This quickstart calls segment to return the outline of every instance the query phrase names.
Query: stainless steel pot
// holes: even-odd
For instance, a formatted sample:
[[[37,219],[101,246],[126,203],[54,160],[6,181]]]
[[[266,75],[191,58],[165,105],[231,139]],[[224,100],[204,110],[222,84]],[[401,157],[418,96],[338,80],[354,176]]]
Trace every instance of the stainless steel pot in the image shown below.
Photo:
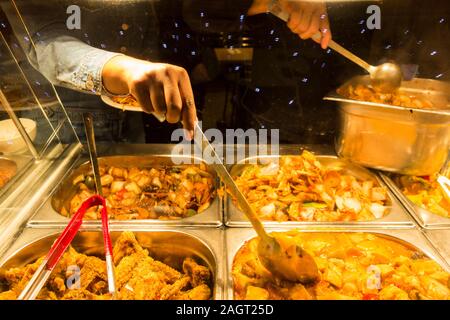
[[[326,100],[337,101],[339,105],[340,119],[340,127],[336,142],[336,151],[339,156],[364,166],[387,171],[411,175],[428,175],[438,172],[447,160],[450,147],[450,84],[434,80],[424,79],[416,79],[403,82],[400,91],[430,100],[436,108],[430,110],[408,108],[349,99],[341,96],[335,92],[324,98]],[[342,86],[362,84],[367,84],[369,80],[368,76],[354,77]]]

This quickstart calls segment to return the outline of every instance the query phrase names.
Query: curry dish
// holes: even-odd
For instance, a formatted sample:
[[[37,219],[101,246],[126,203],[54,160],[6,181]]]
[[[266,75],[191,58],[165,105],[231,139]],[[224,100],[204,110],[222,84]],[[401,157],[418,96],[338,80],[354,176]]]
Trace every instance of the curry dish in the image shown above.
[[[186,257],[182,264],[182,270],[177,270],[162,262],[154,259],[149,255],[149,251],[143,248],[137,241],[133,233],[125,231],[117,240],[113,250],[116,278],[117,298],[124,300],[206,300],[211,298],[211,291],[210,287],[212,278],[209,268],[199,264],[192,258]],[[53,300],[60,299],[99,300],[112,298],[108,292],[106,265],[104,261],[97,257],[79,253],[71,246],[63,256],[44,287],[36,298]],[[0,300],[15,300],[31,278],[44,257],[34,263],[18,268],[14,268],[7,270],[0,270],[0,287],[5,291],[0,294]],[[76,266],[80,268],[80,279],[78,288],[68,288],[66,282],[71,275],[70,266]]]
[[[206,169],[205,164],[195,165],[163,166],[149,168],[102,166],[100,168],[101,180],[110,218],[119,220],[142,219],[176,219],[189,217],[202,212],[208,208],[215,195],[214,178]],[[78,189],[77,194],[70,200],[69,211],[64,207],[61,211],[62,215],[70,217],[74,214],[84,201],[95,193],[93,176],[82,174],[74,178],[73,185]],[[94,207],[87,211],[84,219],[101,219],[100,212]]]
[[[423,208],[435,214],[448,218],[450,218],[450,202],[446,197],[438,184],[436,176],[428,176],[424,177],[412,176],[395,176],[393,178],[395,182],[401,189],[404,195],[411,201],[418,206]]]
[[[276,234],[296,243],[313,256],[319,269],[321,278],[317,283],[304,284],[289,282],[274,278],[270,272],[260,262],[257,252],[258,238],[251,239],[244,244],[236,254],[232,267],[233,286],[235,299],[263,300],[272,299],[310,299],[341,300],[354,299],[377,300],[424,299],[450,299],[450,274],[444,270],[435,262],[414,248],[378,235],[366,233],[313,233],[293,231]]]
[[[366,221],[381,218],[388,213],[387,200],[387,192],[385,188],[379,186],[376,180],[362,180],[344,172],[343,168],[337,167],[324,167],[311,152],[304,151],[301,156],[281,156],[278,164],[273,163],[266,165],[249,165],[244,168],[241,174],[235,177],[236,184],[247,199],[259,217],[264,220],[285,221],[321,221],[325,222],[340,221]]]
[[[359,84],[355,86],[351,85],[342,88],[337,90],[338,94],[351,99],[357,100],[391,105],[404,107],[408,108],[423,109],[429,109],[433,108],[432,102],[426,99],[409,94],[403,93],[399,91],[391,93],[385,93],[379,92],[370,86],[366,85]]]

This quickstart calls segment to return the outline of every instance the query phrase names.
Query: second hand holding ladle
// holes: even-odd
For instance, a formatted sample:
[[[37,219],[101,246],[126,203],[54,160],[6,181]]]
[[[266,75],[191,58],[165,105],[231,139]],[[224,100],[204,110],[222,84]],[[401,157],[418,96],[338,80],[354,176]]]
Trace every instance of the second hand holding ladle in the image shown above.
[[[365,61],[343,47],[331,39],[327,46],[334,50],[351,61],[355,63],[367,71],[370,76],[372,86],[376,89],[382,92],[392,92],[400,87],[402,80],[402,72],[400,68],[397,64],[390,62],[384,63],[378,66],[374,66],[369,64]],[[281,7],[278,1],[272,1],[269,10],[272,14],[284,21],[288,23],[289,16]],[[321,37],[320,31],[311,37],[314,40],[320,43]]]

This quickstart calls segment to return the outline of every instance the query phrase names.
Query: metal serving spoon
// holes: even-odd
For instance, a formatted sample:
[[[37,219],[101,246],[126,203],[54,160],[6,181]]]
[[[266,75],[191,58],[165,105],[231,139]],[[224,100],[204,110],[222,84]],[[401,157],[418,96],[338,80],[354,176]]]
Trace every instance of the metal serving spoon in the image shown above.
[[[382,92],[391,92],[399,88],[401,84],[402,80],[402,72],[400,68],[397,64],[390,62],[384,63],[380,65],[376,66],[371,65],[366,62],[343,47],[334,41],[330,39],[329,47],[348,59],[357,64],[366,70],[370,75],[371,83],[373,87]],[[311,38],[317,41],[320,41],[321,37],[320,33],[314,34]]]
[[[305,283],[309,283],[316,282],[319,278],[319,273],[318,268],[312,256],[311,256],[299,246],[287,238],[269,235],[246,199],[237,186],[203,132],[197,122],[195,129],[201,137],[201,144],[202,150],[211,150],[215,163],[210,164],[215,170],[225,184],[231,194],[236,198],[239,205],[248,218],[259,237],[258,251],[258,255],[262,263],[271,273],[280,278],[291,281]],[[198,142],[198,138],[193,140]]]
[[[400,87],[402,80],[402,72],[400,68],[397,64],[390,62],[384,63],[378,66],[373,66],[369,64],[331,39],[328,46],[348,59],[366,70],[370,75],[371,83],[373,87],[382,92],[391,92]],[[269,10],[274,15],[286,22],[287,22],[289,18],[288,14],[283,11],[276,1],[272,1],[272,4]],[[320,42],[321,34],[317,33],[311,37],[316,41]]]

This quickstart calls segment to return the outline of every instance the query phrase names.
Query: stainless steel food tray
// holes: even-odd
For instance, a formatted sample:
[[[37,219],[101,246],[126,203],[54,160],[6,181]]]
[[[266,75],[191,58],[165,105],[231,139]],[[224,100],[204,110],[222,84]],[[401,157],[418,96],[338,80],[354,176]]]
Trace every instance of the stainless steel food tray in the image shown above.
[[[415,204],[406,197],[394,182],[393,180],[389,178],[386,174],[380,173],[380,175],[383,180],[388,186],[410,214],[414,217],[419,225],[424,228],[434,229],[437,228],[450,227],[450,218],[446,218],[433,213]]]
[[[205,229],[207,228],[189,229],[185,228],[181,231],[173,228],[168,229],[120,228],[112,228],[111,235],[113,244],[122,231],[133,231],[141,245],[150,249],[152,256],[161,261],[166,257],[170,256],[172,262],[174,256],[182,258],[188,256],[193,256],[205,262],[210,268],[214,274],[213,293],[213,299],[218,300],[223,299],[224,276],[225,262],[223,258],[224,248],[224,231],[217,228]],[[63,230],[59,228],[39,229],[26,228],[0,260],[0,267],[8,268],[23,266],[34,261],[47,253],[55,239]],[[101,258],[104,254],[103,240],[101,230],[84,230],[79,231],[72,244],[74,248],[82,252],[97,255]]]
[[[450,269],[450,229],[439,229],[434,230],[425,230],[424,233],[446,262]]]
[[[352,227],[389,227],[400,228],[398,227],[411,228],[414,226],[414,222],[395,197],[388,191],[388,203],[390,207],[389,213],[382,218],[371,221],[343,222],[304,222],[288,221],[284,222],[270,221],[263,221],[264,225],[270,227],[299,226],[312,225],[326,225]],[[373,179],[383,186],[384,185],[380,178],[374,173],[366,169],[343,160],[339,159],[335,156],[329,156],[317,155],[317,159],[323,164],[332,166],[337,165],[342,165],[348,173],[352,174],[357,177],[363,179]],[[250,223],[245,216],[233,203],[231,196],[227,195],[225,201],[225,208],[224,212],[226,225],[232,227],[251,227]],[[232,167],[230,171],[232,176],[238,173],[244,167],[238,164]],[[257,157],[256,160],[262,159],[266,160],[272,158],[275,159],[279,157],[275,156],[267,156],[265,157]],[[250,160],[255,160],[255,158],[246,158],[243,163]]]
[[[39,227],[43,227],[59,225],[66,225],[70,219],[58,213],[61,208],[67,204],[76,192],[76,188],[73,187],[72,182],[73,178],[81,173],[84,173],[90,170],[90,165],[87,159],[84,157],[77,161],[72,170],[69,171],[62,181],[45,201],[43,205],[29,222],[29,226]],[[201,213],[194,216],[182,219],[172,220],[144,219],[138,220],[110,220],[110,225],[129,225],[178,226],[220,226],[222,223],[222,199],[216,194],[209,207]],[[183,156],[177,156],[169,154],[127,155],[119,155],[103,157],[99,158],[99,164],[105,164],[126,167],[136,166],[139,167],[149,167],[157,165],[173,165],[173,159],[189,161],[194,158]],[[92,220],[86,220],[82,223],[86,226],[93,226],[100,225],[102,221]],[[215,188],[217,189],[219,182],[214,170],[208,167],[208,171],[216,177]],[[201,162],[201,159],[194,159],[197,161]]]
[[[339,95],[336,90],[323,99],[337,102],[339,106],[340,120],[339,133],[336,139],[336,151],[339,156],[364,166],[387,171],[411,175],[428,175],[438,172],[446,161],[450,144],[450,84],[442,81],[417,78],[410,81],[403,81],[399,90],[404,93],[427,99],[437,108],[431,109],[415,109],[350,99]],[[361,84],[365,85],[370,83],[370,76],[359,76],[348,80],[341,88],[351,85]]]
[[[370,233],[397,238],[395,240],[406,242],[420,250],[443,267],[448,272],[450,272],[450,268],[422,233],[417,229],[382,229],[360,228],[351,229],[339,228],[326,228],[304,227],[302,228],[273,228],[267,231],[270,231],[282,232],[297,229],[302,232],[316,232],[320,233],[337,232],[361,232]],[[246,241],[256,237],[256,234],[254,230],[249,228],[230,228],[225,231],[227,253],[226,270],[225,299],[233,299],[233,291],[232,266],[235,255]]]

